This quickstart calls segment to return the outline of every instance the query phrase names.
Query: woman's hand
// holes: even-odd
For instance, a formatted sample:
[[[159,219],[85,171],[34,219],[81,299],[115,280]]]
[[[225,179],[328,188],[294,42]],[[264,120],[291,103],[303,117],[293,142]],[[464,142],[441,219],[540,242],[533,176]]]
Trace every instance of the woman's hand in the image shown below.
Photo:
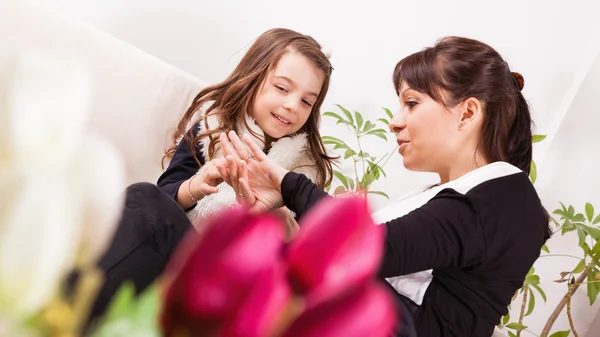
[[[241,140],[234,131],[230,131],[229,135],[221,134],[220,139],[223,150],[227,160],[217,162],[216,166],[224,180],[233,187],[237,194],[241,194],[252,211],[261,212],[279,208],[283,206],[283,202],[281,194],[281,182],[288,171],[270,160],[258,146],[253,141],[249,135],[244,136],[244,141]]]

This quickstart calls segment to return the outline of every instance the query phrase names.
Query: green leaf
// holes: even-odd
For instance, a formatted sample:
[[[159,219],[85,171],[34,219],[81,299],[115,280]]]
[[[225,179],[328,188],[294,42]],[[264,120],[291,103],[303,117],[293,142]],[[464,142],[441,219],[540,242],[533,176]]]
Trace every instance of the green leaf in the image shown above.
[[[562,228],[562,235],[563,235],[572,231],[576,230],[576,226],[573,224],[567,221],[565,221],[565,223]]]
[[[570,334],[571,330],[566,330],[564,331],[559,331],[554,333],[549,337],[568,337]]]
[[[585,225],[580,225],[581,228],[595,240],[597,241],[600,240],[600,229],[593,227]]]
[[[338,186],[334,191],[333,195],[336,196],[340,194],[342,194],[347,193],[347,189],[343,186]]]
[[[356,128],[353,123],[349,122],[345,120],[338,120],[336,124],[343,124],[348,125],[351,129],[352,130],[356,131]]]
[[[537,168],[535,163],[532,159],[531,163],[529,176],[532,183],[536,183],[535,182],[537,178]]]
[[[324,143],[340,143],[344,144],[346,143],[342,140],[338,138],[330,136],[322,136],[322,139]]]
[[[592,222],[594,214],[594,209],[593,205],[588,202],[585,206],[585,211],[589,222]]]
[[[372,183],[376,180],[379,175],[379,173],[377,169],[373,169],[363,176],[363,178],[361,184],[363,188],[368,190],[368,189]]]
[[[586,232],[583,230],[581,226],[578,226],[576,227],[579,240],[579,242],[578,244],[580,245],[584,243],[587,236]]]
[[[333,112],[328,111],[323,114],[323,116],[326,116],[335,118],[339,120],[343,120],[343,118],[337,114]]]
[[[598,258],[600,254],[600,241],[597,241],[591,250],[590,254],[593,258],[598,259]]]
[[[383,108],[383,109],[386,113],[387,115],[390,119],[390,120],[392,119],[394,115],[391,111],[391,110],[387,108]]]
[[[530,285],[539,285],[540,281],[540,277],[537,275],[531,275],[526,278],[526,283]]]
[[[597,268],[592,268],[588,274],[587,281],[588,281],[587,286],[587,293],[590,300],[590,305],[591,307],[594,303],[597,297],[600,292],[600,283],[596,281],[595,283],[595,276],[598,272]]]
[[[542,247],[542,250],[546,252],[546,253],[550,253],[549,249],[545,243]]]
[[[514,332],[508,331],[507,332],[510,337],[517,337],[516,334],[512,333]]]
[[[346,117],[347,117],[347,121],[350,122],[350,125],[354,126],[354,120],[352,116],[352,113],[342,106],[338,104],[335,105],[342,110]]]
[[[585,217],[582,213],[578,213],[574,216],[573,217],[572,221],[575,222],[585,222]]]
[[[131,282],[127,281],[120,287],[117,293],[113,298],[107,312],[107,320],[117,319],[119,317],[128,315],[131,307],[135,299],[135,285]]]
[[[546,138],[546,135],[541,135],[537,134],[532,136],[532,142],[535,143],[540,142]]]
[[[354,150],[349,149],[345,152],[344,157],[344,159],[347,159],[357,154],[356,153]]]
[[[330,189],[331,191],[332,185],[333,184],[330,184],[326,186],[324,190],[325,190],[325,192],[329,193]]]
[[[594,225],[599,223],[600,221],[600,214],[594,219],[592,224],[594,224]]]
[[[580,246],[586,255],[591,255],[591,249],[586,242],[580,245]]]
[[[362,131],[362,133],[365,133],[372,129],[376,127],[377,126],[370,121],[366,121],[364,127]]]
[[[335,150],[340,149],[349,149],[347,145],[343,144],[336,144],[333,149]]]
[[[336,170],[333,170],[333,174],[342,184],[347,190],[349,186],[346,176],[345,176],[340,172]]]
[[[585,259],[582,259],[576,266],[573,270],[572,273],[574,274],[578,274],[582,272],[585,268],[586,264],[585,263]]]
[[[527,328],[528,327],[524,325],[519,323],[514,322],[506,325],[507,328],[516,330],[518,331],[523,330]]]
[[[370,134],[381,133],[386,134],[386,131],[383,129],[373,129],[375,130],[371,130],[365,134]]]
[[[357,127],[360,130],[363,124],[363,117],[358,111],[354,111],[355,115]]]
[[[118,295],[112,303],[107,314],[100,320],[99,325],[94,328],[91,335],[93,337],[122,337],[135,335],[139,335],[153,337],[159,337],[158,316],[160,305],[160,295],[155,285],[150,286],[136,299],[134,295],[134,289],[132,284],[125,284],[119,291]]]
[[[508,314],[502,317],[502,324],[505,325],[510,321],[510,311]]]
[[[389,121],[387,119],[383,118],[380,118],[376,120],[379,121],[383,123],[384,123],[384,124],[389,126]]]
[[[527,311],[524,316],[528,316],[533,312],[535,305],[535,297],[533,292],[531,290],[529,298],[529,302]]]
[[[566,216],[570,219],[572,219],[574,217],[575,213],[574,207],[571,205],[570,205],[567,212]]]
[[[542,289],[539,285],[533,284],[531,286],[536,289],[541,296],[544,302],[548,301],[547,300],[545,292]]]
[[[350,190],[354,190],[355,184],[354,180],[352,178],[348,178],[347,176],[347,179],[349,184]]]
[[[378,133],[377,134],[373,134],[373,135],[378,137],[386,141],[388,140],[387,138],[384,134]]]
[[[380,195],[388,199],[389,201],[389,197],[386,193],[379,191],[369,191],[366,193],[371,194],[373,194]]]

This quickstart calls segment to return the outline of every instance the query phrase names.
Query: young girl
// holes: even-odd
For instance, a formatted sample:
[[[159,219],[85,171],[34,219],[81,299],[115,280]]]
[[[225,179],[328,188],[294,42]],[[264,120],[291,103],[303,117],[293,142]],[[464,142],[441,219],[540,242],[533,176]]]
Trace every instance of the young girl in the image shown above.
[[[171,196],[188,214],[193,223],[197,223],[199,219],[229,206],[235,205],[241,193],[220,180],[218,172],[210,161],[223,156],[219,142],[219,134],[232,130],[239,134],[251,134],[259,145],[273,161],[289,170],[305,174],[320,187],[326,186],[332,178],[331,158],[327,154],[319,133],[320,109],[328,89],[332,68],[327,56],[323,53],[319,44],[312,38],[287,29],[273,29],[262,34],[250,48],[230,76],[223,82],[206,88],[199,93],[182,118],[173,136],[174,142],[180,144],[169,149],[164,157],[171,158],[170,165],[159,179],[158,184],[162,191]],[[287,218],[289,235],[296,225],[293,217],[283,208],[279,213]]]
[[[173,136],[175,146],[168,150],[165,157],[170,159],[170,165],[159,178],[157,186],[147,183],[134,184],[127,189],[125,206],[122,218],[111,245],[97,265],[106,273],[105,282],[92,309],[91,319],[101,315],[114,294],[124,281],[132,281],[138,293],[152,283],[162,272],[172,253],[192,223],[199,224],[199,219],[223,208],[234,205],[242,196],[239,190],[224,183],[214,164],[214,159],[223,160],[219,137],[220,133],[234,130],[241,134],[250,134],[255,142],[270,159],[289,170],[305,174],[321,188],[330,182],[332,174],[332,158],[327,155],[319,133],[320,109],[328,89],[332,68],[330,62],[318,43],[310,37],[287,29],[272,29],[261,35],[254,43],[228,78],[221,83],[207,87],[198,94],[183,116]],[[290,236],[297,225],[287,209],[282,208],[277,211],[286,218]]]

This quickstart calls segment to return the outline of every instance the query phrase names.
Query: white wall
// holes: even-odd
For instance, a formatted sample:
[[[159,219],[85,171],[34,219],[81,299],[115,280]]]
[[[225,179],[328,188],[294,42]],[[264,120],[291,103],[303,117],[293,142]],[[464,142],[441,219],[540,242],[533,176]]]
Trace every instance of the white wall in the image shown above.
[[[51,5],[63,12],[87,22],[208,82],[219,82],[230,72],[254,38],[267,29],[278,26],[291,28],[311,35],[333,51],[332,63],[335,69],[330,92],[324,106],[325,110],[334,109],[334,104],[339,103],[375,118],[383,106],[396,109],[398,102],[391,85],[391,73],[397,60],[446,35],[464,35],[488,42],[502,53],[514,70],[523,73],[526,83],[524,93],[530,102],[539,133],[552,133],[546,142],[536,145],[534,155],[540,167],[538,188],[547,207],[553,211],[558,200],[581,207],[586,200],[600,206],[600,198],[593,187],[600,187],[600,181],[594,173],[599,160],[591,154],[600,140],[595,128],[599,121],[595,100],[599,95],[600,61],[596,59],[593,69],[589,72],[600,38],[597,21],[600,5],[597,0],[528,0],[514,0],[491,2],[459,0],[397,1],[344,1],[305,0],[300,2],[265,0],[255,1],[235,0],[209,1],[173,0],[169,2],[156,0],[45,0]],[[568,259],[544,258],[537,265],[548,293],[549,305],[537,310],[526,322],[533,331],[539,331],[564,291],[562,285],[552,283],[558,269],[572,267]],[[387,171],[393,175],[373,187],[383,189],[393,198],[435,177],[407,172],[402,167],[400,158],[396,156],[390,161]],[[598,307],[590,309],[582,291],[575,298],[576,324],[581,324],[580,335],[584,334]],[[574,253],[570,239],[556,238],[549,244],[554,253]],[[327,119],[323,128],[323,134],[337,135],[341,132]],[[366,144],[378,154],[388,150],[378,143]],[[373,208],[377,209],[386,203],[384,199],[373,199]],[[561,317],[556,328],[566,328],[566,320]],[[390,140],[389,149],[395,144]]]

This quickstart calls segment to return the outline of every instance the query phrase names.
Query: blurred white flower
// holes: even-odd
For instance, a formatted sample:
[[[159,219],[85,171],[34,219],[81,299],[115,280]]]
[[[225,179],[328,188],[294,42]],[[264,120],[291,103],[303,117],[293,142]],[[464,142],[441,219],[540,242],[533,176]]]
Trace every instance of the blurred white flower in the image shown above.
[[[76,264],[83,265],[93,262],[103,250],[113,234],[121,209],[124,186],[124,167],[118,152],[107,142],[98,136],[89,134],[86,128],[90,102],[88,73],[79,59],[67,55],[28,52],[11,61],[2,63],[5,71],[0,71],[0,178],[0,315],[21,318],[36,312],[55,294],[60,281]]]

